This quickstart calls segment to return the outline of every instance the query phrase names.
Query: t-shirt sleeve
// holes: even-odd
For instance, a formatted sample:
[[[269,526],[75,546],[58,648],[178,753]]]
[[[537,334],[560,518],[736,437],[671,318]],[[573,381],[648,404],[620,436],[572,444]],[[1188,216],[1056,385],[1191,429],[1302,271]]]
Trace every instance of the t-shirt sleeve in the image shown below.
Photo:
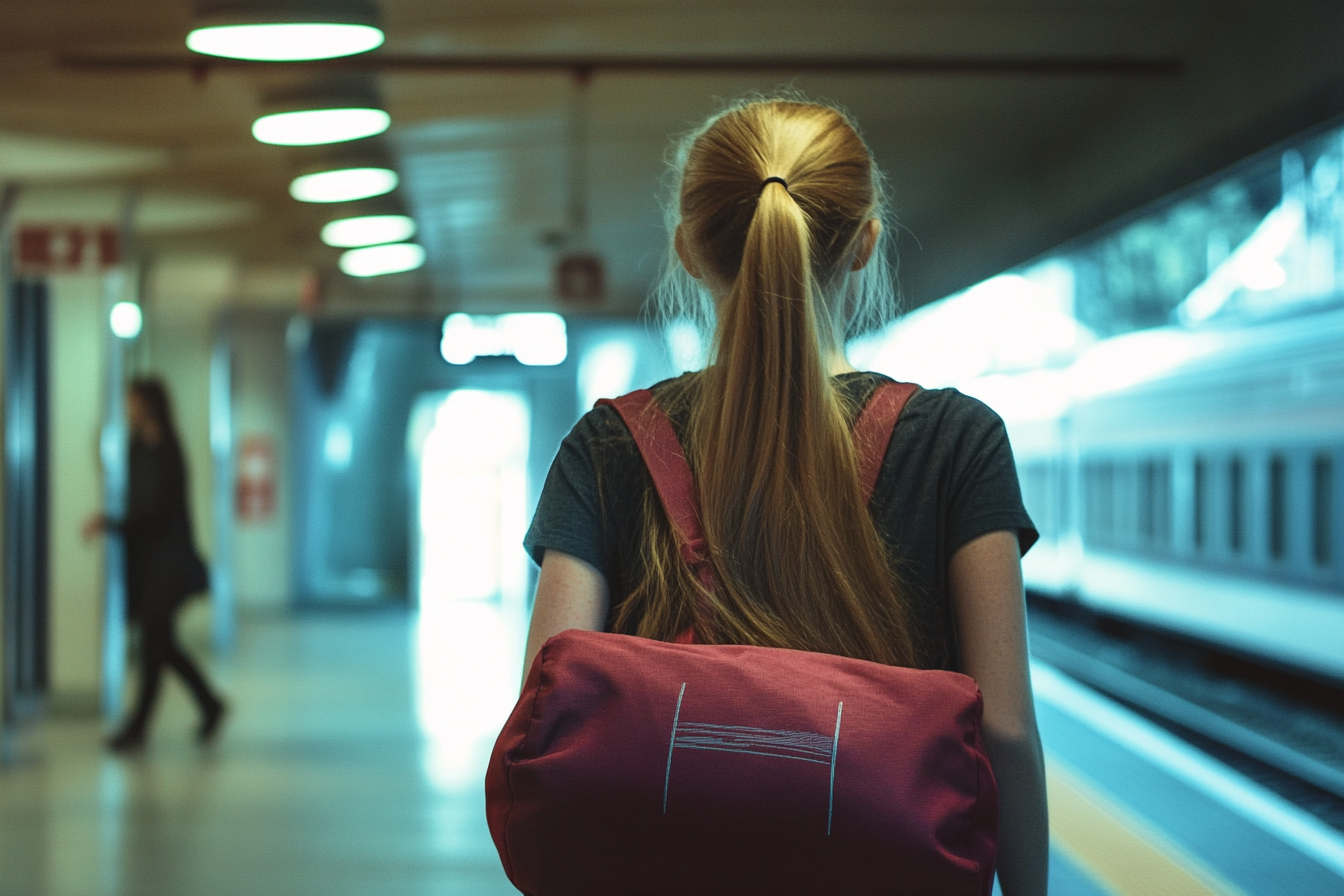
[[[606,570],[607,561],[593,449],[599,429],[598,410],[585,415],[562,442],[549,470],[531,525],[524,538],[524,548],[539,566],[548,548],[572,555],[600,570]]]
[[[1006,428],[998,414],[978,400],[956,393],[957,411],[951,416],[961,419],[955,445],[947,521],[949,555],[977,537],[997,530],[1013,530],[1017,532],[1022,555],[1038,540],[1038,533],[1024,507],[1016,468]]]

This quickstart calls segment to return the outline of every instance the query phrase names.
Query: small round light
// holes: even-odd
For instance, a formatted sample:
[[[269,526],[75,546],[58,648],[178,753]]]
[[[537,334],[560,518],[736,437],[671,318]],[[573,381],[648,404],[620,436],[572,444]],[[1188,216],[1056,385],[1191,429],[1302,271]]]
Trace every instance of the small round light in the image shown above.
[[[140,334],[143,324],[143,315],[139,305],[129,301],[121,301],[114,304],[110,311],[109,320],[110,327],[114,335],[122,339],[130,340],[135,338]]]
[[[203,27],[191,31],[186,38],[187,48],[202,54],[230,58],[263,61],[302,61],[341,57],[370,51],[382,45],[385,34],[378,28],[363,24],[329,23],[269,23],[265,24],[234,24]]]
[[[384,194],[394,190],[400,181],[396,172],[385,168],[351,168],[316,173],[298,177],[291,183],[290,193],[293,198],[304,202],[327,203],[353,201]]]
[[[330,247],[349,248],[401,242],[415,236],[416,224],[412,218],[402,215],[372,215],[334,220],[325,225],[321,232],[321,240]]]
[[[303,146],[336,143],[359,139],[379,134],[387,130],[391,120],[388,113],[378,108],[339,108],[294,111],[271,114],[257,119],[252,126],[253,137],[260,142],[274,145]]]
[[[422,246],[412,243],[394,243],[361,248],[351,249],[343,253],[339,261],[339,267],[346,274],[357,277],[369,277],[402,272],[413,270],[421,266],[425,258],[425,252]]]

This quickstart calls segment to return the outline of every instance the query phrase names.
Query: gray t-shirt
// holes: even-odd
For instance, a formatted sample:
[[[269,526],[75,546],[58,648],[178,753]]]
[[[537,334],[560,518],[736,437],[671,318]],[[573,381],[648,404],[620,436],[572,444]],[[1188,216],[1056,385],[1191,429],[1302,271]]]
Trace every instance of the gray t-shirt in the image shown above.
[[[926,647],[934,667],[956,669],[958,652],[947,587],[949,560],[956,550],[977,537],[998,530],[1016,530],[1023,554],[1039,537],[1024,508],[1007,433],[998,415],[984,404],[953,389],[918,390],[908,402],[895,428],[870,506],[912,602],[916,642]],[[605,575],[612,599],[607,625],[609,631],[617,609],[639,580],[643,496],[653,485],[630,433],[612,407],[600,405],[583,416],[563,442],[552,465],[524,545],[539,565],[547,548],[563,552],[587,562]],[[885,376],[861,372],[839,375],[835,381],[851,408],[861,408]],[[668,388],[694,388],[693,373],[652,386],[655,397]],[[678,403],[669,415],[679,436],[686,428],[685,403]]]

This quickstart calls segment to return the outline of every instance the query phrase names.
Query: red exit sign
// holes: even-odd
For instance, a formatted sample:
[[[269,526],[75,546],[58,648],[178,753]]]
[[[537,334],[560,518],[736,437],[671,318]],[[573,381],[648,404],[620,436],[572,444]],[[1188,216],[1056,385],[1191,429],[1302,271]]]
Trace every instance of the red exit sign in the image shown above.
[[[17,228],[15,234],[15,262],[19,273],[32,274],[95,272],[117,264],[120,259],[117,227],[55,224],[24,224]]]

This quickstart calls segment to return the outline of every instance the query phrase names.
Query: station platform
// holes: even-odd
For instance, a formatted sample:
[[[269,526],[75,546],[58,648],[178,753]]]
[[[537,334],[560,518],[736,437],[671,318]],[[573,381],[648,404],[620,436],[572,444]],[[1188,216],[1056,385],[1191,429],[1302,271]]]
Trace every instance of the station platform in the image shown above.
[[[181,690],[168,686],[149,749],[132,759],[112,756],[100,748],[101,726],[91,719],[50,718],[19,736],[14,763],[0,770],[0,896],[208,896],[245,893],[414,896],[491,896],[516,892],[503,875],[486,827],[481,779],[493,738],[517,695],[524,619],[521,611],[465,601],[418,616],[398,612],[307,614],[247,622],[234,655],[211,664],[232,700],[233,713],[218,745],[202,750],[191,741],[192,709]],[[1032,668],[1049,765],[1052,832],[1051,893],[1060,896],[1344,894],[1344,836],[1133,714],[1042,664]]]

